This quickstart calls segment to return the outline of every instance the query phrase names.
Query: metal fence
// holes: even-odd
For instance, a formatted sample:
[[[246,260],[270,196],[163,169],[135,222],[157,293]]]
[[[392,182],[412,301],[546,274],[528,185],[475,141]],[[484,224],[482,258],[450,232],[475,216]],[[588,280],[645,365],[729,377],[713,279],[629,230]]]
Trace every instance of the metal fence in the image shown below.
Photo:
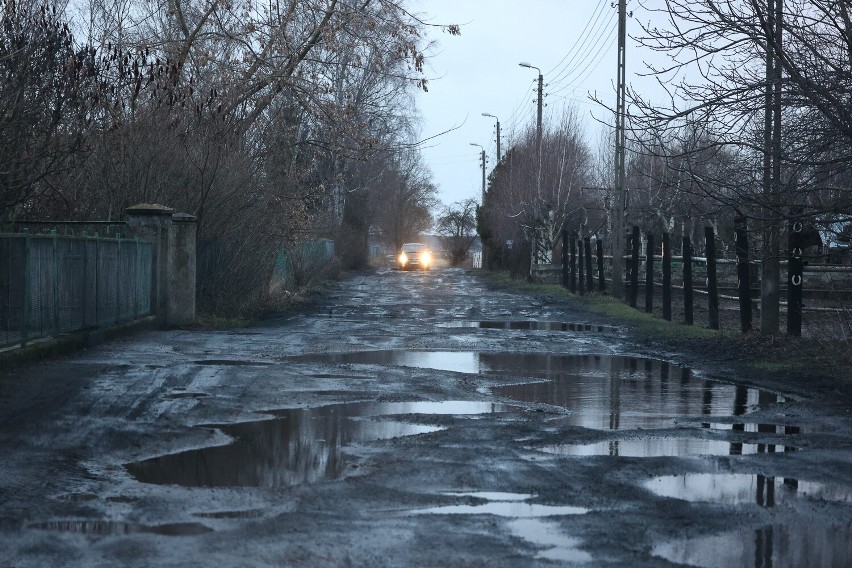
[[[32,235],[26,231],[21,234],[0,234],[0,347],[26,343],[31,340],[92,327],[105,327],[149,315],[152,277],[152,244],[123,238],[118,235],[114,238],[60,236],[54,231],[47,235]]]

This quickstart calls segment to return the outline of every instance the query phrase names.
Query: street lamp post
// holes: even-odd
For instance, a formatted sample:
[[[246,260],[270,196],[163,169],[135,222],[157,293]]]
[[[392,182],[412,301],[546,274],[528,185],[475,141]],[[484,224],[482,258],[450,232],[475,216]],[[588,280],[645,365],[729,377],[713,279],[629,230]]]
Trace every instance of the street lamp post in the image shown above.
[[[538,155],[539,185],[538,189],[540,194],[541,153],[542,133],[543,90],[543,76],[539,68],[526,62],[520,62],[518,66],[538,70],[537,109],[536,151]]]
[[[486,187],[486,155],[484,147],[479,144],[475,143],[468,143],[472,146],[478,146],[481,150],[480,157],[481,161],[482,179],[482,190],[481,188],[482,196],[481,203],[484,204],[485,193]]]
[[[497,163],[499,164],[501,157],[501,145],[500,147],[501,139],[500,122],[498,117],[492,114],[488,113],[482,113],[482,116],[494,118],[496,121],[496,151]]]

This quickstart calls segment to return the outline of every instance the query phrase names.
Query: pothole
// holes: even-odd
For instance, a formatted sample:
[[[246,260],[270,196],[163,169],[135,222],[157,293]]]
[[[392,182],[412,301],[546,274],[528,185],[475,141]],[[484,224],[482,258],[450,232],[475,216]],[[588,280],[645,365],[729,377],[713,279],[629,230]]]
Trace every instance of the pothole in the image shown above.
[[[510,519],[506,524],[513,535],[541,548],[535,557],[556,561],[584,563],[592,560],[592,556],[579,548],[581,541],[566,534],[555,524],[545,519],[551,517],[588,514],[589,509],[572,506],[558,506],[528,503],[536,495],[498,492],[450,492],[445,495],[486,501],[478,504],[462,504],[434,507],[410,511],[414,515],[489,515]]]
[[[649,429],[671,427],[677,422],[707,419],[741,416],[757,408],[783,401],[781,397],[767,391],[722,383],[697,377],[690,370],[659,360],[607,355],[555,355],[532,353],[484,353],[473,351],[432,351],[386,350],[328,354],[316,354],[293,357],[297,361],[332,364],[354,364],[408,367],[462,373],[524,378],[526,382],[492,388],[495,394],[526,403],[560,406],[571,412],[564,418],[567,424],[600,430]]]
[[[388,419],[382,417],[406,415],[468,415],[504,412],[510,409],[505,405],[474,401],[424,402],[350,403],[309,408],[274,411],[275,419],[218,426],[222,431],[233,438],[233,442],[225,445],[195,449],[127,464],[126,468],[138,481],[152,484],[211,487],[243,486],[262,487],[279,487],[341,478],[346,470],[341,448],[354,444],[440,431],[441,427]]]
[[[713,473],[692,473],[688,474],[656,477],[641,485],[657,495],[693,502],[703,502],[732,505],[751,503],[764,507],[771,507],[800,498],[812,500],[847,503],[852,502],[852,488],[843,485],[804,481],[791,478],[774,477],[757,474]]]
[[[613,440],[587,444],[556,445],[534,448],[543,452],[567,456],[614,456],[643,458],[658,457],[703,456],[725,456],[758,454],[771,452],[787,452],[796,451],[796,447],[758,443],[747,443],[696,438],[670,437],[672,438],[654,438]]]
[[[794,526],[780,525],[771,525],[753,529],[738,530],[717,535],[701,536],[657,544],[652,549],[651,554],[676,564],[708,568],[727,568],[733,566],[746,566],[784,568],[796,568],[802,566],[852,566],[852,529],[847,526],[831,526],[809,523],[798,523]]]
[[[502,320],[493,320],[473,321],[459,320],[437,324],[437,327],[448,328],[504,329],[509,330],[542,331],[582,332],[591,333],[616,332],[617,328],[610,326],[582,323],[526,320],[522,321]]]
[[[259,518],[265,515],[265,511],[262,509],[253,509],[251,510],[223,511],[211,512],[198,512],[193,514],[193,516],[201,518],[220,519],[246,519]]]
[[[238,359],[207,359],[203,360],[197,360],[192,363],[196,365],[215,366],[267,366],[275,364],[267,361],[237,360]]]

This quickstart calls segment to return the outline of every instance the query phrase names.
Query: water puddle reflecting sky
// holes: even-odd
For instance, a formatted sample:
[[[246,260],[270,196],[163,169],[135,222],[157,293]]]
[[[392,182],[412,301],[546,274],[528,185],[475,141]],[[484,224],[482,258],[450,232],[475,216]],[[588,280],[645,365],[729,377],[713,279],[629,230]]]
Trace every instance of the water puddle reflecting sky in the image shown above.
[[[614,332],[618,330],[614,327],[591,324],[547,321],[506,321],[496,320],[474,321],[459,320],[438,324],[437,327],[448,328],[502,329],[507,330],[544,331],[585,332],[593,333]]]
[[[547,453],[570,456],[615,456],[644,458],[649,457],[704,456],[725,456],[767,453],[767,445],[760,443],[747,443],[684,437],[672,437],[670,438],[657,438],[614,440],[580,445],[559,445],[536,448]],[[797,450],[791,446],[772,446],[775,452],[787,452]]]
[[[758,568],[796,568],[806,566],[835,567],[852,566],[852,528],[829,526],[811,523],[801,523],[794,526],[774,525],[753,529],[746,529],[718,535],[704,536],[662,543],[653,547],[651,554],[674,563],[705,568],[753,567]]]
[[[513,535],[542,548],[534,557],[557,561],[581,563],[592,561],[592,556],[579,548],[580,539],[570,537],[554,523],[545,519],[549,517],[587,514],[589,510],[581,507],[567,506],[556,506],[528,503],[536,495],[496,492],[476,492],[472,493],[444,493],[451,496],[470,497],[485,500],[486,503],[473,505],[465,504],[442,506],[416,510],[409,512],[415,515],[489,515],[510,518],[507,525]]]
[[[847,503],[852,502],[852,488],[841,485],[797,480],[795,479],[748,474],[716,473],[691,473],[689,474],[657,477],[645,482],[643,486],[659,496],[669,497],[694,502],[706,502],[733,505],[751,503],[764,507],[772,507],[797,499],[803,499]]]
[[[158,457],[125,465],[127,469],[138,481],[146,483],[189,486],[218,487],[235,486],[276,487],[341,478],[345,470],[341,448],[353,444],[438,431],[440,427],[393,420],[380,417],[415,414],[436,415],[469,415],[507,411],[507,406],[485,402],[465,401],[428,402],[352,403],[276,411],[276,419],[219,426],[225,433],[234,438],[233,442],[222,446],[206,447]]]
[[[534,381],[493,388],[495,394],[527,403],[555,405],[572,411],[565,419],[569,424],[595,429],[611,430],[672,427],[678,419],[701,417],[741,416],[761,404],[768,405],[782,400],[773,393],[701,379],[689,370],[658,360],[606,355],[554,355],[531,353],[483,353],[472,351],[424,351],[388,350],[299,356],[294,360],[332,364],[356,364],[411,367],[463,373],[522,377]]]

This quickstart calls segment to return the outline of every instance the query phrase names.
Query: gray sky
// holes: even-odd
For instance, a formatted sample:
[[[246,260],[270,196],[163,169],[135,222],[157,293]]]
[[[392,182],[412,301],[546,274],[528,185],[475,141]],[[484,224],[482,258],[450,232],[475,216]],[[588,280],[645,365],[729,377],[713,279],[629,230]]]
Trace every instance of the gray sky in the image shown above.
[[[583,121],[589,143],[597,144],[602,128],[591,116],[609,120],[606,111],[588,100],[588,93],[596,91],[603,100],[613,102],[617,60],[617,11],[610,0],[418,0],[417,11],[427,15],[432,23],[456,23],[462,25],[462,36],[453,36],[435,31],[430,36],[436,43],[427,71],[430,77],[429,92],[418,94],[417,101],[423,117],[421,137],[426,138],[457,126],[457,130],[428,142],[422,153],[439,189],[438,197],[445,205],[471,197],[479,199],[481,192],[481,171],[478,160],[480,149],[469,144],[476,143],[486,148],[489,173],[495,162],[495,120],[480,115],[485,111],[500,118],[502,153],[508,149],[513,132],[536,123],[536,71],[517,65],[523,61],[539,67],[544,75],[546,114],[560,113],[566,105],[574,105]],[[630,52],[632,42],[628,39],[627,64],[628,83],[641,65],[641,59]],[[628,19],[628,34],[636,23]]]

